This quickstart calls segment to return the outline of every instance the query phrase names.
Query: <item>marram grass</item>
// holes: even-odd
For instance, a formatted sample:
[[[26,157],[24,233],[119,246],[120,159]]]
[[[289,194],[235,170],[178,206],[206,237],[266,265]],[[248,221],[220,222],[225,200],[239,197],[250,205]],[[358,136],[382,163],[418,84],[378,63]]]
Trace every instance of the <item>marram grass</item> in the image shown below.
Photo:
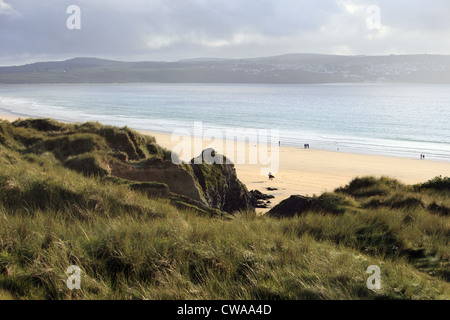
[[[109,148],[108,135],[120,134],[113,128],[104,129],[98,124],[65,126],[49,120],[40,123],[28,122],[16,127],[2,123],[0,127],[0,299],[349,299],[449,299],[449,244],[450,226],[447,211],[450,206],[450,193],[444,177],[416,186],[407,186],[388,178],[358,178],[334,192],[317,197],[311,210],[289,219],[260,217],[251,212],[238,212],[231,217],[199,215],[196,210],[178,209],[168,199],[150,198],[122,183],[96,175],[81,174],[68,168],[66,155],[45,149],[33,149],[32,145],[45,142],[53,132],[60,131],[92,135],[94,150],[82,153],[83,157],[96,156],[101,148]],[[81,268],[81,290],[67,289],[67,268],[74,264]],[[367,267],[377,265],[381,270],[381,290],[367,289]],[[139,145],[144,149],[136,152],[136,157],[154,143],[133,134],[126,139],[135,139],[139,143],[130,145],[124,137],[122,148]],[[160,147],[154,146],[156,153],[165,153]],[[40,133],[32,141],[35,130]]]

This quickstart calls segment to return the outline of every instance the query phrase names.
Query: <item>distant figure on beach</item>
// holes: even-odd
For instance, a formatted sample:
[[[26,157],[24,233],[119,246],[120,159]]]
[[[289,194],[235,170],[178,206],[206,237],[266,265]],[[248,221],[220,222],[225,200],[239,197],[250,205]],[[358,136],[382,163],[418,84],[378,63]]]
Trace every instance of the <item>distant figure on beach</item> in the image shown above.
[[[310,145],[308,144],[304,144],[304,148],[307,149],[311,148],[310,147]]]
[[[423,158],[423,154],[420,154],[420,158],[422,161]]]
[[[269,176],[269,180],[273,181],[272,180],[276,177],[275,176],[274,177],[270,171],[268,175]]]

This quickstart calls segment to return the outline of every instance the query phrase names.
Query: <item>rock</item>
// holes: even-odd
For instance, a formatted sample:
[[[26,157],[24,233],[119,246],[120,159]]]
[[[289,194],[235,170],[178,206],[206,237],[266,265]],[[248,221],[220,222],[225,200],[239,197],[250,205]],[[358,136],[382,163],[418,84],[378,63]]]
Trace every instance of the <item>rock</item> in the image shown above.
[[[279,188],[275,188],[267,187],[266,190],[269,191],[277,191],[278,189]]]
[[[261,200],[260,200],[256,202],[255,208],[259,208],[264,209],[270,208],[270,206],[268,204]]]
[[[111,175],[124,179],[139,182],[147,182],[152,181],[166,184],[171,192],[191,199],[201,203],[210,208],[229,213],[242,210],[254,210],[252,198],[244,184],[238,180],[234,165],[221,155],[217,154],[213,149],[208,149],[203,151],[199,157],[192,159],[190,163],[179,165],[157,158],[151,158],[145,161],[135,165],[115,162],[111,164],[112,168]],[[208,164],[206,160],[210,160],[213,155],[215,159],[223,160],[222,164]],[[146,192],[154,193],[159,191],[149,189]]]
[[[252,198],[259,200],[264,200],[273,199],[274,197],[275,196],[271,195],[264,194],[257,190],[253,190],[249,192],[251,193]]]
[[[275,196],[264,194],[257,190],[253,190],[249,192],[252,198],[252,202],[254,207],[259,208],[267,208],[271,207],[266,203],[271,203],[269,202],[264,203],[264,201],[275,198],[273,197]]]
[[[268,212],[267,215],[274,217],[280,218],[293,217],[309,210],[313,205],[313,198],[298,195],[294,195],[289,198],[283,201]]]
[[[355,201],[344,195],[336,193],[331,193],[325,192],[321,196],[312,198],[298,195],[291,196],[290,198],[283,201],[272,209],[268,214],[275,217],[290,217],[302,214],[306,212],[311,212],[325,214],[342,215],[349,209],[353,210],[356,204]]]
[[[212,149],[205,149],[199,157],[192,159],[186,170],[192,169],[192,174],[198,183],[205,199],[208,205],[212,208],[231,213],[242,210],[254,210],[254,206],[252,201],[252,197],[245,186],[237,177],[234,164],[222,155],[218,154]],[[215,160],[215,164],[207,160]]]

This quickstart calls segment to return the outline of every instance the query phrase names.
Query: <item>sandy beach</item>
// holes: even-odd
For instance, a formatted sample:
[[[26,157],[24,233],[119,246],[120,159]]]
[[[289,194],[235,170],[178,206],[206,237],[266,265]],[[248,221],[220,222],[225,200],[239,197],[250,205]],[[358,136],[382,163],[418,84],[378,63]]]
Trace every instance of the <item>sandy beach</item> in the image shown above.
[[[310,149],[304,149],[280,146],[279,151],[279,169],[273,181],[269,181],[264,165],[244,164],[236,162],[236,168],[239,179],[251,190],[256,189],[264,193],[270,194],[275,196],[271,204],[274,205],[294,194],[309,195],[320,194],[326,191],[331,191],[346,184],[355,177],[369,175],[378,176],[387,176],[398,179],[403,182],[409,184],[423,182],[440,175],[447,177],[450,173],[450,163],[421,160],[419,154],[416,159],[409,159],[385,156],[378,156],[326,151]],[[203,141],[199,138],[191,138],[192,155],[197,156],[192,149],[196,143],[203,148],[211,146],[219,152],[227,155],[225,141],[217,140],[212,144],[208,141]],[[143,131],[139,132],[154,136],[160,145],[171,150],[180,141],[172,141],[171,134]],[[250,148],[254,148],[255,144],[243,143],[234,143],[234,155],[244,152],[248,155]],[[1,119],[13,121],[19,117],[0,115]],[[268,187],[279,189],[275,191],[266,191]],[[257,209],[261,212],[268,211],[263,209]],[[181,159],[187,160],[186,156]]]
[[[16,116],[4,115],[0,115],[0,119],[5,120],[12,122],[20,118],[21,117]]]
[[[331,191],[350,182],[354,177],[372,175],[377,177],[388,176],[409,184],[424,182],[439,175],[446,176],[450,175],[450,163],[421,160],[418,154],[418,160],[385,156],[379,156],[355,154],[288,147],[280,146],[279,151],[279,170],[273,181],[269,181],[268,176],[261,173],[261,165],[236,164],[236,168],[239,179],[251,190],[256,189],[264,193],[275,195],[272,206],[293,195],[318,195],[326,191]],[[141,131],[140,132],[154,136],[159,144],[170,150],[179,142],[171,140],[171,135],[167,134]],[[222,141],[216,141],[213,147],[221,153],[221,147],[227,145]],[[244,144],[238,144],[235,150],[240,149],[244,148]],[[276,191],[267,191],[267,187],[279,189]],[[246,151],[248,155],[249,144],[245,143]],[[208,142],[204,142],[203,146],[208,148]],[[263,212],[268,211],[263,209],[257,210]],[[196,138],[198,142],[202,139]]]

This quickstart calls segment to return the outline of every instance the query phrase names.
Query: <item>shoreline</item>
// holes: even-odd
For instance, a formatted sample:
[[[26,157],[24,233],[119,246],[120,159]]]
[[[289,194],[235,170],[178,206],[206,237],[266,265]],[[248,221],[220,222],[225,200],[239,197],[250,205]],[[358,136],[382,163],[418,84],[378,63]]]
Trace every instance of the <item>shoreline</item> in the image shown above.
[[[242,127],[231,123],[213,125],[208,122],[203,123],[203,130],[219,130],[223,134],[229,129],[239,132],[248,128],[254,131],[262,129],[276,129],[280,137],[276,140],[281,140],[282,145],[287,147],[302,148],[305,143],[310,145],[316,150],[344,152],[353,154],[374,155],[382,155],[391,157],[413,159],[420,158],[420,154],[425,154],[430,161],[450,163],[450,144],[446,143],[446,138],[438,139],[434,137],[397,137],[388,135],[384,136],[367,134],[361,136],[353,132],[329,130],[320,131],[306,129],[292,130],[285,128],[281,123],[273,126],[269,124],[262,128],[249,118]],[[29,109],[29,102],[24,102],[28,106],[16,108],[14,104],[20,102],[9,101],[14,107],[8,106],[8,102],[0,97],[0,115],[6,115],[20,117],[48,117],[60,121],[73,123],[99,120],[103,123],[120,127],[128,126],[136,130],[170,134],[179,128],[185,129],[196,135],[194,125],[195,117],[192,123],[179,120],[169,120],[164,117],[155,119],[150,116],[137,117],[122,113],[109,115],[107,111],[103,110],[103,115],[96,115],[89,112],[75,113],[71,112],[66,113],[65,107],[52,106],[51,102],[47,111],[33,110],[37,108]]]
[[[298,148],[286,146],[280,146],[279,151],[279,169],[273,181],[269,181],[267,174],[271,169],[259,164],[242,164],[235,161],[236,171],[239,179],[247,186],[248,190],[257,190],[276,197],[270,201],[272,207],[292,195],[312,195],[334,190],[349,183],[353,178],[370,175],[378,177],[385,176],[397,179],[406,184],[413,184],[427,181],[437,176],[446,176],[450,171],[450,163],[426,160],[414,159],[380,155],[371,155]],[[207,147],[212,147],[220,153],[226,154],[226,140],[218,140],[211,143],[196,137],[191,137],[191,155],[199,156],[192,151],[195,144],[203,150]],[[154,136],[158,144],[170,150],[180,142],[171,140],[172,134],[142,130],[136,130],[143,134]],[[249,158],[249,151],[260,147],[253,143],[237,141],[233,144],[234,148],[233,153],[245,152],[247,163]],[[24,117],[16,116],[0,115],[0,119],[11,121]],[[279,189],[275,191],[267,191],[268,187]],[[257,209],[257,211],[263,213],[269,209]]]
[[[415,159],[420,158],[421,153],[427,155],[427,160],[440,163],[450,163],[450,158],[441,154],[432,154],[433,150],[422,150],[424,151],[417,150],[417,153],[404,153],[389,149],[392,152],[378,152],[374,149],[357,150],[347,146],[347,147],[332,148],[328,146],[324,146],[323,142],[319,141],[304,140],[312,145],[314,150],[329,152],[343,153],[357,155],[380,156],[395,158],[416,160]],[[68,123],[82,123],[88,121],[98,121],[109,125],[121,127],[127,126],[137,131],[150,133],[152,135],[156,134],[167,135],[171,135],[172,133],[166,129],[152,128],[148,129],[138,128],[125,123],[117,124],[105,123],[100,120],[87,120],[77,121],[54,117],[48,117],[58,121]],[[33,116],[22,114],[17,114],[11,113],[2,105],[0,99],[0,119],[9,119],[11,122],[20,118],[24,119],[29,118],[45,118],[48,116]],[[292,143],[288,140],[282,143],[283,148],[303,149],[303,143]]]

